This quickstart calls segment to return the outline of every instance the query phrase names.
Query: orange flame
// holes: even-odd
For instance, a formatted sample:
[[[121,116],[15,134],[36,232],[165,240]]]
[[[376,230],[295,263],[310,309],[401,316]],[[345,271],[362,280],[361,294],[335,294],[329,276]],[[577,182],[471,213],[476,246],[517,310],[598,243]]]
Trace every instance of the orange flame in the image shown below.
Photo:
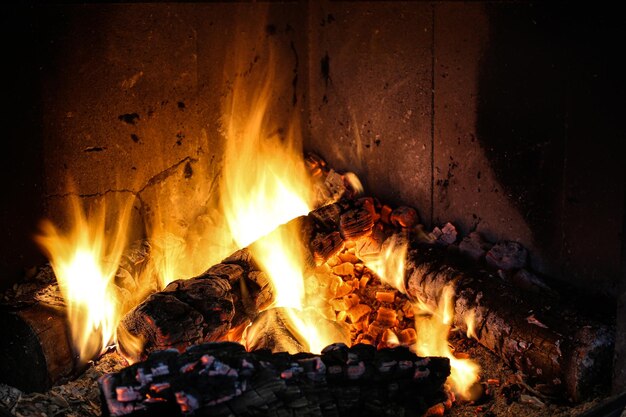
[[[465,322],[467,327],[467,331],[466,334],[468,338],[473,338],[477,340],[478,340],[478,337],[476,331],[476,321],[475,316],[476,314],[474,309],[472,309],[467,315],[464,319]]]
[[[454,389],[462,398],[471,399],[471,393],[470,389],[478,380],[480,368],[476,363],[469,359],[459,359],[455,357],[447,341],[449,333],[454,317],[454,289],[450,286],[445,286],[436,308],[432,309],[425,302],[418,302],[415,322],[417,335],[417,341],[415,347],[417,354],[421,356],[438,356],[450,358],[451,372],[449,380]]]
[[[69,225],[69,230],[61,231],[49,221],[42,222],[42,234],[35,238],[47,254],[59,284],[60,291],[67,304],[69,322],[75,348],[79,355],[80,361],[84,363],[100,355],[113,340],[116,327],[121,317],[121,302],[118,298],[112,281],[116,273],[126,240],[132,201],[129,201],[120,208],[116,226],[112,232],[106,231],[105,206],[103,202],[92,216],[85,213],[77,197],[72,198]]]
[[[405,294],[406,294],[405,281],[405,264],[408,247],[408,243],[405,238],[401,237],[400,235],[394,234],[383,242],[380,252],[377,255],[368,257],[364,261],[365,265],[376,273],[383,282]]]
[[[233,240],[239,248],[250,245],[250,250],[255,259],[270,278],[274,291],[275,300],[272,307],[285,307],[286,317],[304,340],[299,340],[306,350],[318,351],[331,342],[322,336],[323,330],[312,315],[304,313],[307,303],[304,286],[305,259],[297,221],[274,230],[279,226],[299,216],[308,214],[313,206],[312,186],[304,163],[297,117],[291,117],[288,129],[280,129],[278,121],[270,117],[278,113],[273,100],[275,92],[290,85],[277,77],[274,59],[274,48],[269,44],[260,48],[268,48],[266,61],[262,58],[255,57],[255,71],[241,71],[249,66],[244,57],[237,57],[242,61],[236,63],[237,69],[232,91],[225,104],[223,121],[226,139],[223,169],[221,175],[220,196],[229,234],[224,238]]]

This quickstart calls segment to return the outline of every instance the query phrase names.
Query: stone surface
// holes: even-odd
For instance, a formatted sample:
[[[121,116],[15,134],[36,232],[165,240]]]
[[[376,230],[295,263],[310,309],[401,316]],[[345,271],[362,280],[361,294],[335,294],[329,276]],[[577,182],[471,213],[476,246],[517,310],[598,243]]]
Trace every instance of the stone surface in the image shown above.
[[[621,127],[622,67],[615,52],[624,27],[609,12],[559,5],[478,2],[312,1],[289,2],[218,2],[179,4],[83,4],[11,6],[3,16],[3,41],[9,60],[6,133],[9,152],[2,152],[6,195],[20,198],[3,198],[0,223],[9,237],[0,257],[1,283],[16,278],[22,265],[36,263],[37,251],[30,240],[40,216],[53,214],[53,204],[67,195],[67,177],[73,177],[77,193],[97,198],[108,191],[136,193],[153,186],[153,196],[168,194],[166,189],[155,191],[166,172],[191,165],[193,179],[214,178],[220,167],[222,145],[221,106],[233,79],[231,68],[235,57],[251,64],[250,87],[260,75],[256,71],[267,59],[265,46],[273,44],[279,76],[274,93],[276,126],[283,127],[294,109],[302,116],[307,148],[320,153],[335,169],[355,171],[369,193],[395,206],[402,204],[416,207],[427,230],[449,221],[456,225],[461,237],[478,230],[488,241],[515,240],[529,248],[532,269],[563,279],[585,290],[615,296],[620,273],[625,176],[617,139],[623,136]],[[215,195],[205,183],[184,188],[204,196]],[[235,38],[245,40],[244,48],[232,46]],[[176,214],[183,224],[189,218]]]
[[[403,202],[418,208],[420,215],[430,210],[431,154],[431,109],[432,9],[429,4],[418,2],[395,3],[385,2],[309,2],[310,39],[309,44],[309,137],[305,147],[320,154],[336,169],[355,172],[370,195],[374,195],[396,206]]]
[[[459,244],[459,248],[460,252],[474,260],[478,260],[483,258],[487,250],[489,250],[492,245],[486,242],[480,233],[476,232],[472,232],[463,238]]]
[[[526,248],[518,242],[510,241],[504,241],[496,244],[486,253],[486,260],[488,264],[495,268],[507,271],[523,268],[526,264],[528,256],[528,252]]]

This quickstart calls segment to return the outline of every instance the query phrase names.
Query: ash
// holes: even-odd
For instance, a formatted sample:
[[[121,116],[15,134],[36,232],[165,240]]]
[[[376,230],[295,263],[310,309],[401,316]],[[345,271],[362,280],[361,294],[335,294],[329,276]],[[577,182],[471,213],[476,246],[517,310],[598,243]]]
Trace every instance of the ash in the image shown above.
[[[445,416],[454,417],[486,417],[509,416],[538,417],[581,417],[581,414],[602,402],[602,399],[606,398],[606,393],[599,393],[593,398],[588,401],[574,405],[543,396],[524,383],[523,376],[502,363],[499,358],[473,340],[464,338],[461,334],[455,335],[451,334],[450,344],[454,349],[456,355],[468,355],[481,366],[480,387],[482,394],[476,401],[466,401],[458,400],[452,408],[446,412]]]
[[[55,386],[45,393],[24,393],[17,389],[4,384],[0,384],[0,409],[4,407],[17,417],[32,417],[36,416],[47,417],[61,416],[68,417],[88,417],[101,415],[100,396],[97,379],[104,374],[121,370],[126,364],[123,358],[116,353],[112,352],[104,355],[96,362],[92,363],[86,371],[78,378],[60,385]]]

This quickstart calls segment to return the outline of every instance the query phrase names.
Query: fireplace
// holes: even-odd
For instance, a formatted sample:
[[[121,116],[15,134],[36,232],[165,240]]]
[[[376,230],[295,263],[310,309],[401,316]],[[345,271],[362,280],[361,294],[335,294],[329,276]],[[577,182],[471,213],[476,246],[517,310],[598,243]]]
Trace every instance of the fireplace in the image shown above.
[[[236,91],[253,92],[262,88],[271,66],[272,85],[264,96],[272,124],[269,134],[287,143],[296,131],[304,149],[324,158],[329,169],[357,176],[368,195],[391,207],[414,206],[426,233],[452,222],[461,239],[476,231],[488,242],[518,242],[529,251],[528,269],[549,283],[552,290],[576,301],[575,310],[618,330],[626,326],[619,301],[624,293],[623,265],[624,173],[616,143],[622,132],[617,121],[622,82],[616,52],[622,29],[610,12],[536,3],[350,1],[296,1],[288,2],[244,2],[71,4],[10,6],[5,18],[3,41],[15,64],[9,65],[8,152],[4,152],[5,184],[10,199],[3,199],[2,224],[9,238],[2,243],[2,287],[28,282],[26,270],[46,263],[33,238],[43,217],[62,227],[67,224],[67,203],[77,195],[83,204],[113,206],[129,198],[127,242],[143,239],[160,227],[181,237],[207,229],[205,208],[215,206],[228,144],[227,106]],[[212,256],[172,278],[189,278],[229,256],[212,242],[203,241],[196,246]],[[617,331],[613,385],[615,395],[624,390],[622,341]],[[546,399],[524,390],[526,401],[517,413],[556,411]],[[584,405],[570,404],[572,416],[609,398],[608,386]],[[490,409],[488,400],[465,410],[499,413],[504,409]],[[113,233],[120,210],[108,212],[107,233]],[[481,347],[472,345],[468,350],[497,364]],[[506,381],[493,381],[489,387],[498,397]]]

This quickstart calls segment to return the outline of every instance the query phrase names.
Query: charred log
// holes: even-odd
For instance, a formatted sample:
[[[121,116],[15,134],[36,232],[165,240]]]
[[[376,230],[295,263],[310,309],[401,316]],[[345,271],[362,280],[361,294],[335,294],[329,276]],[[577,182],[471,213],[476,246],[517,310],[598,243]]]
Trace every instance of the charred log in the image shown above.
[[[454,254],[444,248],[433,246],[418,246],[409,251],[406,273],[407,288],[410,295],[431,304],[436,303],[445,287],[451,285],[455,291],[455,324],[467,332],[466,318],[473,312],[475,323],[475,337],[481,345],[485,346],[514,368],[521,371],[546,394],[556,395],[565,393],[571,400],[578,401],[594,394],[594,389],[603,384],[610,375],[614,334],[610,326],[590,319],[571,309],[563,301],[548,294],[529,293],[511,285],[492,273],[460,263]]]
[[[130,366],[118,373],[104,375],[99,381],[104,416],[186,415],[213,416],[257,416],[280,415],[305,416],[370,416],[393,415],[420,416],[432,405],[446,401],[443,385],[450,372],[449,359],[436,357],[420,358],[405,348],[385,349],[377,351],[373,346],[359,345],[349,348],[344,345],[330,345],[319,355],[304,353],[293,355],[282,353],[271,354],[267,349],[247,353],[242,345],[232,343],[213,343],[194,346],[181,354],[173,350],[155,352],[144,362]]]
[[[539,295],[511,285],[488,271],[477,268],[478,264],[461,264],[449,256],[451,252],[437,245],[426,245],[410,250],[406,273],[408,296],[433,304],[437,302],[445,286],[453,285],[456,295],[456,325],[467,330],[467,325],[463,319],[472,310],[475,316],[475,338],[516,369],[521,371],[546,394],[560,396],[564,394],[576,401],[593,394],[593,388],[603,384],[610,371],[613,331],[608,325],[594,321],[569,308],[551,292]],[[126,316],[120,328],[150,340],[138,359],[145,358],[146,353],[166,347],[175,347],[181,350],[190,345],[204,341],[223,339],[229,330],[252,320],[273,301],[272,289],[267,277],[255,262],[249,250],[245,249],[237,252],[199,277],[192,279],[193,284],[174,284],[176,289],[168,288],[159,296],[153,296]],[[309,267],[321,264],[337,254],[351,238],[356,238],[357,254],[363,256],[381,250],[379,244],[372,245],[374,234],[384,233],[385,222],[410,225],[417,219],[415,211],[406,209],[398,210],[391,222],[392,209],[387,214],[371,197],[353,201],[344,201],[320,208],[296,220],[301,230]],[[160,298],[165,296],[174,298],[197,313],[188,317],[196,317],[198,321],[194,330],[178,331],[179,324],[172,314],[158,313]],[[366,305],[357,305],[359,310],[350,315],[352,322],[368,322],[360,319],[372,314]],[[209,307],[192,303],[195,296],[187,295],[189,288],[198,288],[198,295],[206,298]],[[340,275],[350,274],[344,267],[353,265],[344,263],[333,268],[333,273]],[[143,321],[153,327],[147,332],[136,324]],[[368,336],[376,329],[375,320],[369,327]],[[214,285],[213,280],[222,280],[220,285]],[[157,303],[148,309],[149,303]]]
[[[273,290],[267,276],[253,258],[251,249],[243,248],[197,277],[173,281],[163,291],[154,294],[126,314],[118,329],[120,351],[128,358],[134,361],[145,359],[147,353],[162,349],[173,347],[181,351],[186,347],[199,343],[226,339],[229,331],[243,327],[273,302]],[[308,269],[325,261],[343,247],[345,234],[362,236],[371,232],[372,216],[371,212],[362,201],[338,203],[323,207],[279,227],[271,234],[294,230],[301,234],[302,252]],[[144,345],[140,352],[132,348],[138,338]],[[262,244],[264,237],[250,246]],[[342,224],[349,228],[342,230]]]

